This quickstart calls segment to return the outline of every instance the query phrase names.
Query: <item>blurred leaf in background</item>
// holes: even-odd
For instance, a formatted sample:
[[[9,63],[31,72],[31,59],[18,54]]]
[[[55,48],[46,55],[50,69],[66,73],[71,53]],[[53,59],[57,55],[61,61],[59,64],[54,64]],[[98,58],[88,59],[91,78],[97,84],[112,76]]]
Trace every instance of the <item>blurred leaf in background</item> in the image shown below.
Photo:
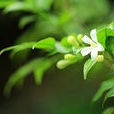
[[[40,52],[36,50],[33,51],[38,53],[32,55],[35,57],[31,57],[31,48],[36,45],[36,49],[37,47],[39,50],[39,46],[40,44],[40,49],[43,49],[48,48],[54,51],[48,55],[52,55],[57,52],[62,53],[67,53],[72,51],[68,49],[72,46],[68,44],[67,39],[68,38],[61,39],[65,36],[71,35],[73,33],[79,34],[80,33],[88,33],[91,29],[96,28],[99,26],[104,26],[104,24],[107,24],[111,22],[114,18],[114,5],[112,1],[104,0],[0,0],[0,8],[2,13],[0,14],[4,15],[8,15],[12,16],[13,19],[18,18],[18,26],[19,28],[22,32],[19,36],[15,38],[15,44],[19,44],[15,47],[15,46],[8,48],[4,51],[12,50],[11,55],[13,58],[13,62],[16,57],[16,63],[14,67],[19,63],[21,67],[14,73],[12,74],[7,83],[4,90],[4,95],[9,96],[12,89],[14,85],[20,86],[23,85],[25,77],[29,75],[32,71],[33,73],[36,84],[41,84],[44,72],[51,67],[52,64],[56,62],[56,56],[55,58],[49,57],[44,58],[44,52],[42,51]],[[112,45],[113,39],[112,35],[114,30],[109,28],[114,26],[110,25],[108,26],[106,30],[107,32],[107,36],[110,40],[106,43],[107,49],[111,52],[113,52],[113,43]],[[103,83],[94,100],[95,101],[99,99],[105,91],[111,88],[112,88],[112,83],[110,87],[110,82],[105,82],[108,84]],[[106,34],[104,37],[104,29],[99,32],[100,35],[98,35],[99,39],[105,48]],[[40,39],[48,38],[49,37],[53,37],[59,41],[61,41],[62,42],[57,42],[53,39],[45,41]],[[88,72],[92,66],[92,65],[91,65],[86,68],[85,68],[86,75]],[[22,63],[18,61],[22,61],[23,60],[27,62],[22,66]],[[26,50],[21,53],[17,54],[16,55],[17,52],[22,50]],[[76,53],[76,49],[74,47],[74,53]],[[44,46],[44,44],[47,44],[47,47]],[[11,36],[7,38],[11,39]],[[37,54],[39,56],[36,58]],[[42,40],[39,42],[36,41]],[[27,44],[24,42],[28,42]],[[42,42],[44,43],[42,46]],[[81,60],[83,59],[82,57]],[[85,77],[86,78],[87,74]]]

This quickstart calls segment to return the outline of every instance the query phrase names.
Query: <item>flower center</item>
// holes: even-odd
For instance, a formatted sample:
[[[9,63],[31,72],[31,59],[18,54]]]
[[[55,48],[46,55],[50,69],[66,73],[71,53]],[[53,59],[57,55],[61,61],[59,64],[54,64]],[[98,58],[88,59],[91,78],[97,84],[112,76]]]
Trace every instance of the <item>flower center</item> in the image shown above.
[[[95,47],[96,45],[97,44],[93,42],[89,45],[92,47]]]

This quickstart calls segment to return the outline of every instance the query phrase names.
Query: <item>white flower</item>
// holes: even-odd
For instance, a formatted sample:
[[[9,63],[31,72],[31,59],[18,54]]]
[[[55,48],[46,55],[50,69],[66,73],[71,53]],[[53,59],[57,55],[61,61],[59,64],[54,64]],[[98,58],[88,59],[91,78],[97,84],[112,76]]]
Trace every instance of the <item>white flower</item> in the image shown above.
[[[104,51],[104,47],[98,42],[97,37],[96,29],[92,29],[94,30],[91,30],[90,37],[91,35],[91,40],[86,34],[82,39],[82,41],[85,43],[90,45],[90,46],[83,48],[81,51],[82,56],[87,56],[85,55],[91,54],[91,58],[94,59],[96,59],[98,55],[99,50],[100,51]]]

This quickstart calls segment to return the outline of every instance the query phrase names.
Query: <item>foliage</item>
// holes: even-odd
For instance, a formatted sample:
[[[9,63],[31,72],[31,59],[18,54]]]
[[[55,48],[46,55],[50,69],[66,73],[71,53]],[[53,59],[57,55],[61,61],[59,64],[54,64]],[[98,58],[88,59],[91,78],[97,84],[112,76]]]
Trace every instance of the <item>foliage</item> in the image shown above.
[[[105,114],[113,114],[114,110],[114,107],[111,107],[107,109],[102,113]]]
[[[94,61],[90,59],[89,59],[85,62],[84,67],[84,78],[86,81],[87,75],[87,74],[92,67],[93,67],[96,62],[97,61]]]
[[[19,27],[22,28],[31,23],[33,22],[35,23],[24,32],[18,39],[20,39],[16,42],[27,42],[29,36],[29,41],[33,41],[36,40],[52,35],[56,36],[57,35],[62,36],[65,34],[67,35],[74,32],[74,33],[85,32],[86,28],[89,27],[85,24],[88,23],[93,23],[93,26],[96,22],[99,23],[99,19],[103,18],[108,14],[109,16],[109,3],[105,0],[100,0],[102,1],[97,0],[93,0],[90,7],[90,0],[86,0],[86,2],[82,0],[77,1],[75,0],[68,0],[70,1],[64,0],[39,0],[0,0],[0,8],[3,8],[3,12],[6,14],[7,13],[15,13],[18,15],[20,15],[24,13],[28,13],[26,15],[22,16],[21,17],[19,21]],[[52,6],[53,8],[53,13],[51,10]],[[93,7],[97,7],[94,11]],[[103,10],[101,9],[105,9],[105,11]],[[79,12],[84,12],[82,13]],[[94,17],[94,22],[93,20]]]
[[[113,88],[114,84],[114,78],[104,81],[99,89],[93,99],[93,102],[95,102],[101,97],[104,92],[112,88]]]
[[[24,43],[19,45],[6,48],[1,51],[1,54],[6,51],[13,50],[13,52],[14,54],[18,52],[29,48],[34,49],[42,49],[48,52],[49,53],[54,54],[58,53],[63,54],[61,53],[65,54],[64,57],[64,59],[59,61],[57,64],[57,67],[61,69],[65,68],[66,67],[71,64],[73,64],[83,59],[84,58],[80,53],[83,48],[87,46],[82,42],[83,35],[78,35],[74,34],[72,35],[64,38],[60,41],[55,41],[55,39],[53,38],[48,38],[41,40],[37,42],[32,42]],[[35,62],[31,62],[31,63],[26,65],[19,69],[16,73],[12,75],[10,81],[9,79],[8,86],[6,86],[5,92],[6,94],[9,89],[9,91],[12,90],[6,87],[9,87],[15,85],[15,84],[19,79],[15,77],[18,77],[21,78],[21,75],[23,77],[33,70],[34,71],[36,82],[41,83],[42,75],[45,70],[51,65],[49,61],[43,62],[42,63],[41,67],[36,69],[35,65],[34,64],[41,64],[40,62],[42,59],[39,62],[39,58],[38,61],[38,62],[39,63]],[[102,45],[104,46],[105,50],[103,53],[104,57],[105,56],[104,52],[108,51],[109,45],[107,49],[106,45],[106,41],[108,41],[109,37],[113,37],[114,35],[114,34],[112,34],[114,30],[112,27],[113,25],[114,27],[113,23],[99,30],[97,30],[97,34],[98,40],[101,44]],[[97,93],[93,100],[94,102],[100,98],[104,91],[105,91],[113,87],[113,81],[112,79],[103,83],[100,89]],[[87,75],[90,70],[94,65],[96,62],[100,62],[98,60],[102,59],[100,54],[98,57],[100,56],[100,58],[97,58],[94,61],[92,58],[87,60],[84,65],[84,79],[86,79]],[[104,101],[106,101],[106,99],[112,96],[113,96],[113,89],[111,89],[107,94]],[[26,70],[26,72],[22,72],[24,68],[25,70],[26,68],[24,67],[26,67],[30,70]],[[33,64],[34,66],[34,70],[33,68]],[[14,77],[17,79],[12,78],[13,77]],[[32,64],[32,67],[28,67],[31,66]],[[19,74],[22,73],[24,74]],[[39,75],[38,77],[36,76]],[[101,32],[102,31],[104,32]]]
[[[47,59],[49,58],[38,58],[36,59],[35,59],[29,62],[23,66],[18,69],[14,74],[12,74],[7,83],[4,89],[4,95],[7,97],[9,97],[12,87],[17,84],[24,79],[26,79],[24,78],[32,72],[34,73],[34,76],[36,84],[41,84],[43,74],[55,61],[55,59],[53,58]]]
[[[57,66],[60,70],[70,65],[86,59],[86,57],[81,54],[82,49],[89,46],[83,42],[84,32],[86,32],[92,28],[97,24],[104,26],[97,28],[97,39],[99,43],[104,47],[104,51],[98,52],[98,55],[96,59],[89,58],[84,65],[84,79],[86,80],[89,72],[94,66],[96,63],[101,62],[112,70],[114,70],[114,63],[113,59],[114,55],[114,22],[108,25],[104,25],[104,23],[109,23],[106,19],[106,14],[111,22],[112,21],[114,12],[109,13],[110,7],[109,9],[109,4],[107,0],[93,0],[92,3],[90,0],[82,1],[84,0],[68,0],[70,1],[64,0],[10,0],[0,0],[0,8],[2,8],[4,14],[10,13],[11,14],[18,14],[14,16],[21,16],[19,19],[19,29],[23,29],[30,25],[24,32],[22,35],[20,35],[16,42],[17,45],[13,46],[3,49],[0,53],[1,54],[6,51],[11,51],[11,58],[19,52],[25,50],[27,58],[29,50],[33,49],[46,51],[47,56],[43,57],[34,59],[22,66],[13,74],[12,74],[5,87],[4,92],[5,96],[9,96],[13,86],[24,83],[24,79],[29,73],[33,72],[36,84],[41,84],[44,72],[52,66],[57,61]],[[114,78],[104,81],[96,94],[93,99],[93,103],[100,99],[104,92],[107,91],[106,96],[105,94],[103,105],[107,99],[114,96]],[[111,114],[114,108],[108,108],[104,113]],[[57,60],[63,55],[63,59]],[[81,34],[73,34],[71,33],[83,33]],[[105,20],[102,22],[99,20]],[[106,65],[110,63],[110,66]],[[108,15],[112,15],[112,17],[110,16]],[[52,10],[53,7],[53,12]],[[95,44],[90,44],[93,45]]]

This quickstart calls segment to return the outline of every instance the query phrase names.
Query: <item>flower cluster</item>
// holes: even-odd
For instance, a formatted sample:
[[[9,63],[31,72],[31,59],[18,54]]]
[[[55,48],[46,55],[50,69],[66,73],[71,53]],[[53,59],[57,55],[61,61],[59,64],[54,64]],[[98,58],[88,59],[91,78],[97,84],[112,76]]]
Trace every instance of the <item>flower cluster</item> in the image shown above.
[[[71,54],[72,53],[65,54],[64,59],[59,61],[58,60],[57,67],[60,69],[62,69],[68,66],[69,65],[74,63],[84,58],[84,56],[88,55],[89,53],[91,56],[91,60],[99,62],[102,62],[104,60],[104,56],[101,54],[99,54],[99,52],[103,52],[104,50],[104,48],[98,41],[96,29],[92,29],[94,30],[91,30],[90,34],[91,38],[90,38],[86,35],[84,35],[84,36],[80,34],[76,37],[72,35],[68,37],[67,41],[69,45],[70,44],[72,47],[73,53]],[[79,55],[79,59],[78,57]]]

